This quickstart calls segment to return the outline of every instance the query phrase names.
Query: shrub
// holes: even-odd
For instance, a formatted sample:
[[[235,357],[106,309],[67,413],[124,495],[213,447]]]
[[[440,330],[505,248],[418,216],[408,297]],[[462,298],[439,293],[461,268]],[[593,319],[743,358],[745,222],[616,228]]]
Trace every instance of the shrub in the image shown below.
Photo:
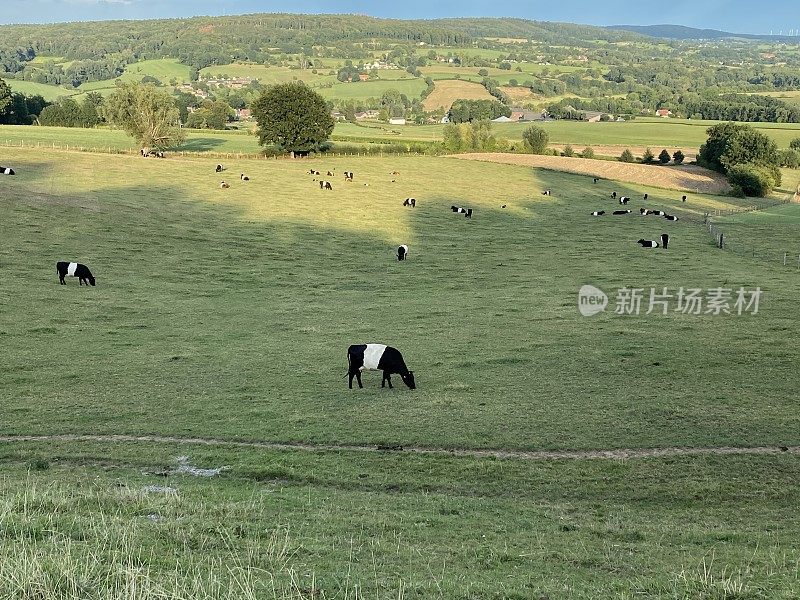
[[[658,157],[659,162],[663,165],[665,165],[670,162],[671,158],[670,154],[669,153],[666,149],[662,149]]]
[[[780,166],[796,169],[800,166],[800,151],[792,148],[780,150],[778,155],[780,163]]]
[[[655,158],[650,148],[648,147],[645,151],[642,157],[642,163],[646,164],[650,164],[653,163]]]
[[[589,146],[588,146],[583,150],[582,155],[582,157],[587,159],[591,159],[595,158],[595,154],[593,149]]]
[[[544,154],[549,141],[549,137],[547,133],[543,128],[532,125],[525,130],[522,135],[523,141],[527,150],[531,153],[536,154]]]
[[[677,150],[673,155],[672,157],[675,164],[678,165],[682,164],[685,159],[685,155],[683,154],[681,150]]]
[[[635,159],[633,155],[629,149],[625,149],[620,156],[619,159],[620,162],[629,163],[633,163]]]
[[[790,142],[789,146],[791,149],[800,151],[800,137],[796,138],[795,138]]]
[[[764,166],[751,163],[746,163],[733,166],[728,172],[728,179],[732,186],[738,186],[746,196],[766,197],[779,182],[775,178],[773,170]]]
[[[566,145],[562,153],[562,156],[568,157],[572,157],[574,156],[574,152],[573,148],[569,145]]]
[[[739,198],[745,198],[746,196],[745,191],[737,184],[731,185],[731,190],[728,195]]]

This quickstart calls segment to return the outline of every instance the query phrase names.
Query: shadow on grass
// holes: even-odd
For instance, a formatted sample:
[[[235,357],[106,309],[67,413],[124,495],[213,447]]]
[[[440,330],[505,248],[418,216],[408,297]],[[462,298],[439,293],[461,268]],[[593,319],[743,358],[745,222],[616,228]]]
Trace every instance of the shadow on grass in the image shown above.
[[[213,151],[224,143],[225,140],[216,138],[206,137],[193,137],[187,139],[183,144],[175,149],[179,151],[196,152]]]

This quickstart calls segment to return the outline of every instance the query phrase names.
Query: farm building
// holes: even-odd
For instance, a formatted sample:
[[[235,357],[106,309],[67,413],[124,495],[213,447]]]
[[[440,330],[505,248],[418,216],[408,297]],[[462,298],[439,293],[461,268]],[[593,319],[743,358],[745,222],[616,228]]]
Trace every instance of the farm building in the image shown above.
[[[404,118],[390,118],[389,120],[389,124],[394,125],[406,125],[406,119]]]

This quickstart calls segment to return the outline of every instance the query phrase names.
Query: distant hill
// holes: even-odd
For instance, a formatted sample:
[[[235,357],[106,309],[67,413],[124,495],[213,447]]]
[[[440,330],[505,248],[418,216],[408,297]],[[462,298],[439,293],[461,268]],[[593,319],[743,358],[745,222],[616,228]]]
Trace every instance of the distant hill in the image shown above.
[[[678,25],[649,25],[645,26],[627,25],[619,25],[609,26],[608,29],[633,32],[652,37],[683,40],[704,39],[721,39],[734,38],[758,40],[780,41],[785,40],[797,41],[798,36],[784,36],[735,33],[711,29],[701,29]]]

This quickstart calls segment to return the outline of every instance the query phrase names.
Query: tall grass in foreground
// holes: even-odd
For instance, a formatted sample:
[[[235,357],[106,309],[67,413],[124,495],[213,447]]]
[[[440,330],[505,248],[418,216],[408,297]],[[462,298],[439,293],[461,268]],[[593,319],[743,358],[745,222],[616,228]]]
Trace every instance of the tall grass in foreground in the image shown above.
[[[125,599],[230,600],[264,599],[297,600],[329,597],[316,587],[313,574],[301,576],[290,565],[295,545],[291,542],[288,527],[277,527],[258,539],[234,540],[220,523],[207,522],[201,527],[217,536],[218,545],[213,549],[196,546],[187,534],[182,552],[168,543],[162,552],[155,551],[152,543],[162,537],[180,537],[176,529],[196,527],[180,518],[163,518],[179,501],[175,493],[166,488],[155,496],[145,489],[135,490],[120,482],[118,490],[109,490],[95,483],[78,491],[61,481],[42,486],[26,479],[14,492],[7,489],[0,497],[0,599],[29,600]],[[206,515],[225,508],[201,502],[181,510]],[[357,586],[336,596],[340,598],[361,598]],[[137,515],[145,505],[160,505],[159,513]]]

